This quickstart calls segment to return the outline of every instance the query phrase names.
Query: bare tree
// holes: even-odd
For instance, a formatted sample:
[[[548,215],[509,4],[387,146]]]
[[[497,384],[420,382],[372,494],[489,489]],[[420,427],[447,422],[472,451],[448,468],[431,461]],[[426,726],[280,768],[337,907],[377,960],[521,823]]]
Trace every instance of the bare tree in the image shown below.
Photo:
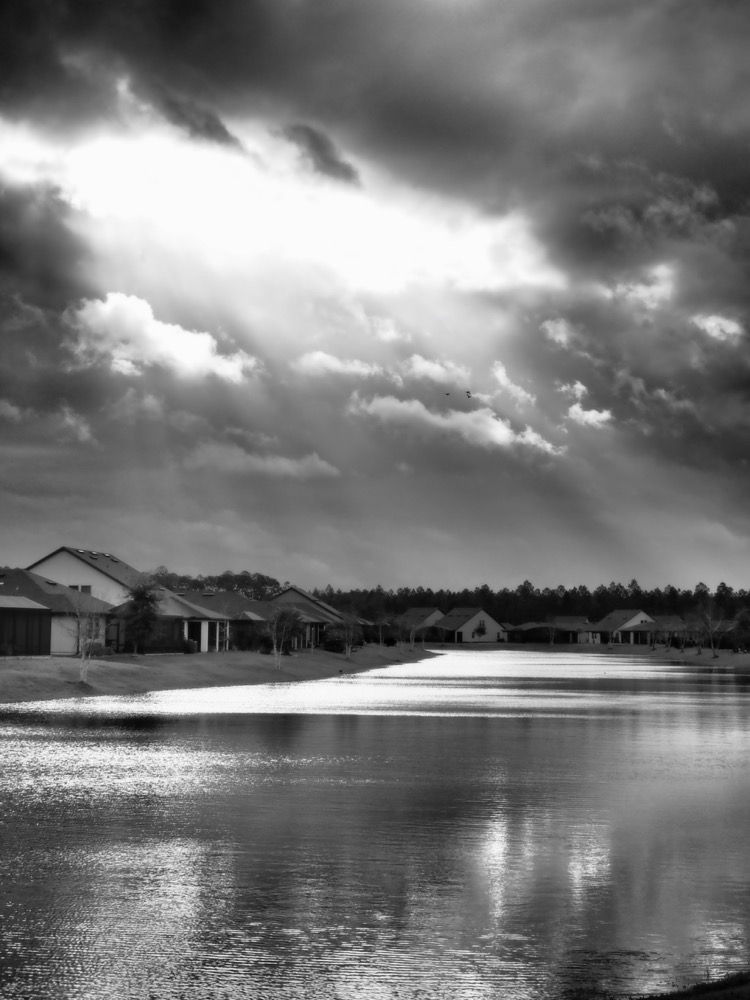
[[[304,626],[300,613],[295,607],[280,604],[276,605],[271,617],[267,622],[266,633],[271,640],[276,669],[281,669],[280,656],[287,652],[292,639],[303,634]]]
[[[88,670],[90,664],[92,647],[103,643],[108,614],[100,610],[96,609],[91,598],[88,594],[83,594],[75,590],[71,590],[71,608],[69,616],[70,620],[66,625],[66,629],[75,640],[76,654],[80,659],[80,683],[87,683]]]

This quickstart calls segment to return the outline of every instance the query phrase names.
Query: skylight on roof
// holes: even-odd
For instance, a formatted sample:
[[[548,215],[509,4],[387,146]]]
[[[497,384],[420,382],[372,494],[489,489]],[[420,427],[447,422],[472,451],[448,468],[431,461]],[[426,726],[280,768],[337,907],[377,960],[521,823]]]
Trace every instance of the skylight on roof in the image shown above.
[[[82,554],[85,553],[85,550],[79,548],[77,551]]]

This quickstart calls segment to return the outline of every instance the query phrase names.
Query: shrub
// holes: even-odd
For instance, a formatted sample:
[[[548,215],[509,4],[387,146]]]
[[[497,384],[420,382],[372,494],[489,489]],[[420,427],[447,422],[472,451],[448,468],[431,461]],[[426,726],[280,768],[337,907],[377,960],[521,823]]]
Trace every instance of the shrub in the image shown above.
[[[111,656],[113,655],[113,650],[112,648],[101,643],[94,642],[89,645],[88,653],[91,658],[99,658]]]

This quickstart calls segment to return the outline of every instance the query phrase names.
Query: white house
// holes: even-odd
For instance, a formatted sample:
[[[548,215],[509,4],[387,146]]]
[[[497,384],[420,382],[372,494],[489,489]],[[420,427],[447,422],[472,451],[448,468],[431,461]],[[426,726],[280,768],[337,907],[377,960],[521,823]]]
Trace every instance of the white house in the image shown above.
[[[127,600],[130,589],[142,580],[143,574],[117,557],[108,552],[63,546],[28,566],[27,569],[85,594],[89,594],[112,605],[119,605]]]
[[[626,641],[632,642],[632,633],[627,635],[623,639],[623,630],[645,623],[651,623],[655,620],[649,615],[641,610],[621,609],[612,612],[596,623],[589,626],[590,641],[596,643],[602,642],[619,643]]]
[[[496,621],[480,608],[455,608],[434,623],[434,627],[441,631],[445,637],[445,641],[460,643],[496,643],[508,641],[508,635],[502,624]]]

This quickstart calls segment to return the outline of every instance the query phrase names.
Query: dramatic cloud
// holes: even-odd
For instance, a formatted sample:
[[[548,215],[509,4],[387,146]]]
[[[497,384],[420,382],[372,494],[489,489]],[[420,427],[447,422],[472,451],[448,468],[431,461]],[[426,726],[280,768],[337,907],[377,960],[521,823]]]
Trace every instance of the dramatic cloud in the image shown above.
[[[341,359],[322,351],[309,352],[292,362],[292,367],[300,373],[312,376],[321,376],[329,374],[351,375],[364,378],[382,374],[382,369],[377,365],[355,359]]]
[[[343,159],[330,138],[320,131],[308,125],[296,124],[283,129],[283,134],[300,147],[309,160],[313,168],[320,173],[334,179],[348,183],[358,183],[358,174],[354,167]]]
[[[162,322],[156,319],[149,303],[139,298],[118,293],[109,293],[104,301],[87,301],[70,315],[69,320],[78,335],[72,349],[83,364],[105,359],[113,371],[128,375],[137,375],[150,365],[165,366],[179,376],[193,378],[214,375],[229,382],[240,383],[258,368],[258,362],[241,350],[221,356],[215,338],[209,333],[183,329],[179,325]]]
[[[402,371],[405,376],[413,379],[430,381],[440,384],[467,387],[470,381],[470,373],[467,367],[451,361],[439,361],[428,359],[416,354],[408,358],[402,366]]]
[[[276,455],[261,455],[248,453],[236,445],[211,443],[198,446],[184,461],[185,469],[204,469],[234,474],[257,474],[266,476],[299,479],[307,479],[317,477],[337,477],[340,471],[314,453],[298,458],[292,458]]]
[[[736,320],[716,315],[697,315],[692,317],[692,322],[700,329],[710,337],[719,341],[737,342],[743,333],[743,328]]]
[[[528,446],[551,454],[559,454],[562,450],[549,443],[528,427],[517,433],[507,420],[499,418],[491,409],[484,407],[467,411],[449,410],[443,413],[432,411],[418,400],[401,400],[391,396],[362,399],[355,393],[348,406],[349,413],[372,416],[383,423],[456,435],[469,444],[478,447],[507,449],[514,445]]]
[[[31,3],[11,3],[0,36],[0,403],[3,510],[16,562],[26,565],[42,540],[102,547],[95,530],[129,555],[203,572],[243,564],[306,584],[507,583],[580,573],[592,584],[620,575],[689,585],[693,574],[747,586],[750,401],[750,187],[746,166],[750,126],[746,44],[750,10],[739,2],[594,4],[586,0],[529,0],[504,4],[385,0],[381,3],[259,3]]]
[[[599,411],[594,409],[586,410],[578,402],[570,406],[568,410],[568,417],[576,423],[583,426],[600,427],[612,420],[612,413],[608,410]]]
[[[535,404],[536,397],[520,386],[514,383],[510,378],[505,367],[501,362],[497,361],[493,366],[492,373],[501,388],[519,404]]]

